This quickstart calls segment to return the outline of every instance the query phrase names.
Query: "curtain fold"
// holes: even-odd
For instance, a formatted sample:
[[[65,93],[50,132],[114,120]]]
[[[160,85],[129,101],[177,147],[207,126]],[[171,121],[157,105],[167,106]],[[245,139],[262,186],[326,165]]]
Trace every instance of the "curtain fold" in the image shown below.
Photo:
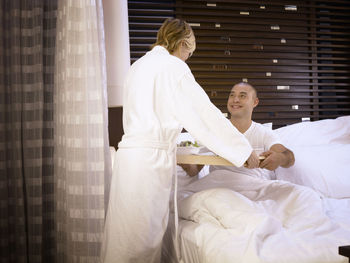
[[[102,3],[98,0],[73,1],[63,0],[58,3],[55,77],[54,100],[54,142],[55,150],[54,154],[55,190],[56,199],[55,203],[58,262],[98,262],[105,215],[104,192],[105,179],[109,178],[111,171],[111,165],[107,127],[106,77]]]
[[[24,262],[28,263],[53,262],[98,262],[105,214],[105,188],[110,180],[111,165],[108,136],[105,54],[102,5],[100,0],[93,1],[83,0],[76,1],[38,0],[5,0],[0,2],[0,253],[0,262]]]
[[[3,0],[0,4],[0,146],[0,262],[53,262],[55,253],[53,165],[53,96],[56,23],[57,0],[43,1]]]

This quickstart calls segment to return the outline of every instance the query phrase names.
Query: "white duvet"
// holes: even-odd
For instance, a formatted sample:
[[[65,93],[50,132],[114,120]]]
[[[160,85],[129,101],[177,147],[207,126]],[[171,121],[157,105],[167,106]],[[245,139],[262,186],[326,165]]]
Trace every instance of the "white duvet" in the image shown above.
[[[350,115],[334,119],[294,124],[274,130],[285,145],[294,152],[296,160],[295,165],[290,168],[279,168],[275,171],[276,181],[256,178],[223,170],[213,172],[199,180],[190,177],[185,183],[179,185],[179,214],[181,218],[179,223],[181,255],[184,263],[242,263],[249,262],[284,263],[333,263],[348,262],[348,259],[338,254],[338,247],[342,245],[350,245]],[[173,249],[174,223],[169,223],[168,234],[165,239],[164,262],[176,262]]]
[[[194,232],[196,246],[199,253],[197,260],[202,263],[209,262],[215,263],[236,262],[242,263],[246,262],[301,263],[347,262],[346,258],[338,255],[338,246],[350,244],[350,199],[332,199],[324,197],[312,189],[283,181],[271,181],[233,173],[228,171],[215,171],[207,176],[190,184],[184,189],[184,193],[194,193],[179,201],[179,216],[184,219],[193,221],[197,223]],[[182,256],[185,262],[190,262],[186,257],[186,252],[182,250]]]

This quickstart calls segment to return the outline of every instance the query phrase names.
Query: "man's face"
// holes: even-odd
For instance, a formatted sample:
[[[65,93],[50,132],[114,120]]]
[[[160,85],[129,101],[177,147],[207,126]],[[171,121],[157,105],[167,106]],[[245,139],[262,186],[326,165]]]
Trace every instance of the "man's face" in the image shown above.
[[[236,84],[231,90],[228,100],[227,104],[227,108],[231,115],[231,117],[238,118],[247,118],[251,119],[251,117],[253,110],[257,105],[259,101],[252,87],[248,85],[242,84]]]

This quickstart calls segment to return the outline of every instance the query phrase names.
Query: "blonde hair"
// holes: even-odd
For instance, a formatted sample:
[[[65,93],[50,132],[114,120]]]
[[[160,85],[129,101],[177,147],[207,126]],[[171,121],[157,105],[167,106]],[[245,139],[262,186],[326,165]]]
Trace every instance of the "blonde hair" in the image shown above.
[[[171,54],[176,51],[181,43],[182,41],[186,46],[190,52],[194,51],[196,47],[195,41],[195,37],[192,29],[190,25],[184,21],[180,19],[173,18],[169,18],[164,21],[157,34],[157,41],[150,47],[152,48],[157,45],[160,45],[166,48]]]

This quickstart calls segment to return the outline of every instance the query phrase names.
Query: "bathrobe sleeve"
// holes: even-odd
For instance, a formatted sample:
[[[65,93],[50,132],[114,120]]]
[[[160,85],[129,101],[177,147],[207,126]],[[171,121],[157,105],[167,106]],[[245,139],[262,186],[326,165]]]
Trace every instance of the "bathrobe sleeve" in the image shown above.
[[[191,72],[189,72],[182,76],[178,84],[173,90],[173,95],[172,97],[175,117],[193,137],[212,151],[222,157],[226,159],[238,167],[242,166],[251,154],[252,148],[250,144],[243,134],[239,132],[214,104],[213,105],[206,93],[202,88],[195,80]]]

